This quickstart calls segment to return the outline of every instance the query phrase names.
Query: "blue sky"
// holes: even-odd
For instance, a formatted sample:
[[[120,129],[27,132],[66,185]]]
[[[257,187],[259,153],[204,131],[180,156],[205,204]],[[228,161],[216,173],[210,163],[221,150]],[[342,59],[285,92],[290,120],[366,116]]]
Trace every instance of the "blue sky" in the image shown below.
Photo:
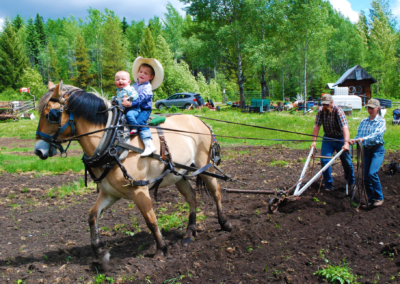
[[[57,0],[0,0],[0,26],[6,17],[15,17],[17,13],[26,19],[33,17],[38,13],[46,20],[50,18],[54,19],[66,17],[73,15],[77,18],[85,19],[89,7],[95,8],[103,11],[105,7],[113,11],[122,18],[126,17],[128,21],[145,19],[146,20],[155,16],[163,18],[168,0],[110,0]],[[332,3],[334,8],[342,12],[345,16],[349,17],[351,21],[356,22],[358,18],[358,13],[363,9],[368,15],[368,11],[371,1],[369,0],[326,0]],[[400,0],[389,0],[393,14],[400,20]],[[168,1],[183,14],[182,8],[185,6],[177,0],[170,0]]]
[[[352,22],[356,22],[358,18],[357,14],[362,10],[368,15],[372,0],[371,1],[367,0],[329,0],[329,1],[335,9],[341,11],[345,16],[349,17]],[[391,7],[392,12],[399,20],[400,16],[400,0],[388,0]]]

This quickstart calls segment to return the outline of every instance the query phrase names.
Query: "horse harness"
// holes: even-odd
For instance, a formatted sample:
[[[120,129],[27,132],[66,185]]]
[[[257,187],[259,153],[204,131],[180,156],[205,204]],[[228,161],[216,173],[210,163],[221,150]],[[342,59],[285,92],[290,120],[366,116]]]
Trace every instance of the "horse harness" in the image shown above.
[[[232,179],[229,175],[223,172],[218,166],[220,162],[220,147],[212,131],[211,127],[205,124],[211,131],[213,140],[209,158],[212,162],[199,169],[192,165],[189,166],[174,162],[170,151],[163,131],[160,127],[156,127],[160,140],[160,156],[153,153],[147,157],[159,160],[165,165],[163,173],[157,178],[150,180],[134,180],[128,173],[121,161],[127,157],[130,150],[140,154],[144,151],[143,149],[130,145],[130,133],[125,116],[121,108],[114,106],[98,113],[108,112],[108,120],[105,128],[101,130],[75,136],[76,130],[73,113],[70,111],[68,120],[63,126],[61,123],[63,110],[67,110],[64,95],[71,94],[78,89],[74,89],[69,92],[65,92],[59,99],[50,98],[49,101],[60,103],[60,109],[52,109],[44,116],[50,123],[59,124],[56,132],[53,136],[39,131],[39,125],[36,132],[37,137],[49,143],[60,150],[61,156],[65,158],[71,142],[79,137],[102,131],[103,133],[102,137],[92,156],[83,155],[82,160],[85,166],[85,186],[87,186],[87,175],[88,173],[96,184],[100,183],[117,163],[127,181],[130,182],[124,186],[144,186],[153,184],[150,189],[155,189],[155,198],[157,202],[158,187],[161,183],[167,174],[172,173],[186,179],[192,178],[202,174],[225,180]],[[70,126],[72,138],[61,140],[56,138],[65,131]],[[97,178],[91,168],[103,167],[105,171]],[[223,175],[205,171],[211,167],[213,167]],[[187,172],[193,172],[189,175],[181,174],[175,168],[183,169]],[[68,146],[64,149],[61,143],[69,140]],[[171,114],[165,116],[178,115],[176,114]]]
[[[226,180],[232,178],[223,172],[218,166],[220,159],[220,147],[215,138],[213,140],[210,155],[211,162],[205,166],[199,169],[192,166],[188,166],[174,162],[162,129],[158,127],[156,128],[160,139],[160,155],[153,153],[148,157],[158,160],[164,164],[164,170],[160,176],[151,180],[134,180],[128,173],[121,161],[127,157],[129,150],[133,151],[140,154],[144,151],[143,149],[130,145],[130,139],[129,128],[122,110],[117,106],[110,108],[108,116],[112,118],[107,122],[106,129],[103,134],[101,141],[95,150],[93,156],[89,157],[84,154],[82,160],[85,166],[85,184],[87,187],[87,176],[88,172],[94,182],[98,184],[104,179],[115,165],[118,165],[122,172],[124,177],[129,182],[124,186],[141,186],[152,185],[150,189],[154,189],[155,200],[157,201],[158,187],[169,172],[186,179],[195,177],[200,174],[202,174]],[[91,168],[103,167],[105,171],[97,178]],[[222,175],[206,172],[213,165]],[[180,168],[194,173],[188,175],[179,173],[175,168]]]

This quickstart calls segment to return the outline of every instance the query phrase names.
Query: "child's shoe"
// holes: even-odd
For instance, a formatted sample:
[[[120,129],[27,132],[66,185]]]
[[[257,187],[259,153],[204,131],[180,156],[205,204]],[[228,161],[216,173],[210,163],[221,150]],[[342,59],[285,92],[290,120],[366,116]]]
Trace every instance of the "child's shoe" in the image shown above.
[[[152,139],[148,138],[147,138],[143,140],[143,142],[145,147],[144,152],[139,156],[143,157],[148,156],[155,152],[156,150],[156,149],[153,143]]]
[[[138,130],[137,132],[137,129],[133,129],[130,131],[130,135],[134,135],[137,134]]]

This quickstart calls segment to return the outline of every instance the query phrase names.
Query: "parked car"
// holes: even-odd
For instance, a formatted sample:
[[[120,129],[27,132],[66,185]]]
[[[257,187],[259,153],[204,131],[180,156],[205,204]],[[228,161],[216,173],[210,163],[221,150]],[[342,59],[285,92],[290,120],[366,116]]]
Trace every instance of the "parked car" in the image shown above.
[[[200,94],[192,93],[177,93],[165,99],[159,100],[155,102],[155,107],[160,110],[164,108],[170,108],[171,106],[175,106],[179,108],[188,109],[192,104],[194,108],[195,107],[204,105],[204,101]]]

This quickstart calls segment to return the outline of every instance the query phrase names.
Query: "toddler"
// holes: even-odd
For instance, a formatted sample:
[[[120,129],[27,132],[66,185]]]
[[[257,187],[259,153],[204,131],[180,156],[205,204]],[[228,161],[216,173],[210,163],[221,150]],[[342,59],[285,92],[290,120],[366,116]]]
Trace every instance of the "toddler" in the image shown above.
[[[139,96],[135,89],[130,85],[131,82],[129,73],[125,71],[118,71],[115,76],[116,94],[115,101],[123,108],[129,125],[138,125],[137,119],[140,113]],[[137,129],[135,127],[131,127],[131,131],[130,134],[134,134],[137,133]]]

